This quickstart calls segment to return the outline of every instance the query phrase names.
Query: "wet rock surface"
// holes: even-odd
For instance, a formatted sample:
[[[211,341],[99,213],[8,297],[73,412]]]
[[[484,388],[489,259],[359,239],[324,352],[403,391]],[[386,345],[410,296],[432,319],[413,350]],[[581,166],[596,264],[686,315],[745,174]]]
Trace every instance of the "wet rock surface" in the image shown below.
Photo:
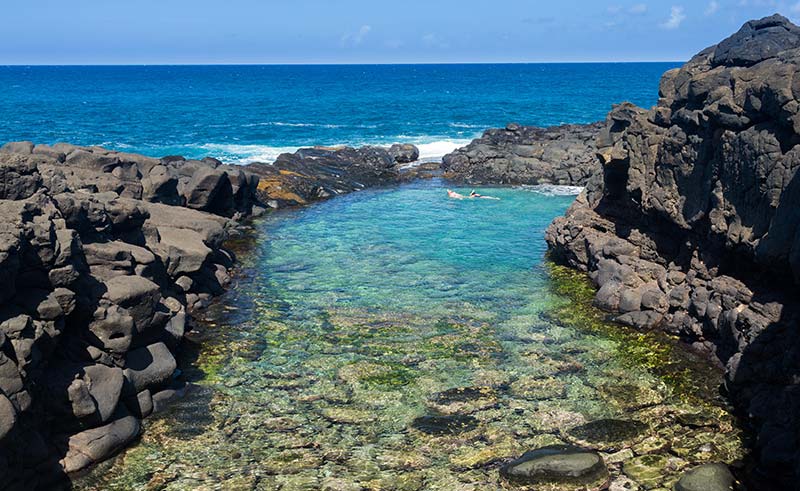
[[[505,128],[487,130],[482,137],[444,157],[442,167],[447,178],[474,184],[538,185],[545,184],[584,186],[592,175],[601,169],[595,156],[596,150],[595,141],[602,124],[596,123],[589,125],[570,125],[548,128],[533,127],[510,124]]]
[[[189,328],[187,318],[225,288],[234,256],[222,247],[223,240],[238,233],[238,220],[252,214],[258,178],[214,160],[188,161],[181,158],[154,159],[143,156],[63,144],[50,146],[19,142],[0,147],[0,276],[4,284],[0,301],[0,489],[56,489],[67,485],[66,473],[78,472],[117,453],[140,436],[140,419],[165,406],[165,392],[183,390],[173,352]]]
[[[596,142],[602,168],[570,210],[552,224],[546,236],[553,259],[588,273],[599,289],[594,302],[603,309],[617,313],[620,322],[641,330],[660,328],[685,340],[701,351],[714,354],[726,370],[726,392],[756,430],[755,453],[759,464],[753,481],[767,489],[790,489],[800,476],[797,375],[800,371],[797,298],[800,266],[798,259],[797,171],[800,110],[796,85],[800,65],[798,27],[778,15],[747,23],[737,34],[695,56],[684,67],[667,72],[661,80],[659,105],[648,111],[626,103],[614,108]]]
[[[519,458],[504,465],[500,470],[500,474],[505,478],[513,482],[518,482],[523,484],[561,486],[561,489],[572,489],[576,486],[584,486],[589,489],[598,489],[604,486],[608,479],[608,471],[602,457],[597,453],[577,447],[555,445],[541,448],[526,453]]]
[[[685,473],[676,484],[675,489],[677,491],[731,491],[735,489],[736,481],[727,466],[723,464],[706,464],[692,469]]]

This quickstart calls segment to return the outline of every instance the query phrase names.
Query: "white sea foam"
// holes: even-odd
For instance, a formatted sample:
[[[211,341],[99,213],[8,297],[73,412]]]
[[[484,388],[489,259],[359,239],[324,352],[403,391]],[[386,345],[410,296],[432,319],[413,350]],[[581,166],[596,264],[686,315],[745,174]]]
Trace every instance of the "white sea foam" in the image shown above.
[[[273,163],[281,153],[292,153],[298,150],[299,147],[279,147],[260,145],[230,144],[210,144],[199,145],[199,148],[208,153],[208,155],[219,159],[226,163],[243,165],[255,162]]]
[[[437,141],[426,143],[415,143],[420,152],[420,156],[419,160],[423,162],[438,160],[457,149],[467,145],[472,141],[470,140],[445,140],[443,141]]]
[[[542,184],[540,185],[528,185],[520,186],[522,189],[548,196],[576,196],[584,190],[584,187],[578,186],[557,185],[547,184]]]

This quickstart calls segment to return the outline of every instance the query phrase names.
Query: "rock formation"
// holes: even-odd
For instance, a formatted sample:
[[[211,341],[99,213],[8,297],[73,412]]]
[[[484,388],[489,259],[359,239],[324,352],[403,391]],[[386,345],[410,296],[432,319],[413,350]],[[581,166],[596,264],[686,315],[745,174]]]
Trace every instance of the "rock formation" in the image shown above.
[[[258,179],[240,168],[222,165],[216,160],[193,161],[175,157],[161,159],[62,144],[50,146],[21,142],[4,145],[0,151],[0,302],[0,489],[53,489],[63,485],[64,476],[111,456],[139,435],[140,419],[159,409],[182,388],[173,354],[188,328],[189,315],[225,288],[234,257],[221,246],[242,218],[252,213]]]
[[[511,123],[505,129],[488,129],[482,137],[444,157],[442,167],[447,178],[474,184],[525,184],[529,185],[548,184],[584,186],[588,179],[601,168],[595,157],[596,151],[594,142],[602,124],[580,125],[570,125],[548,128],[528,127]]]
[[[258,189],[259,195],[263,202],[274,208],[305,204],[309,202],[359,190],[372,186],[399,182],[406,171],[400,171],[398,164],[410,162],[418,157],[419,151],[412,145],[396,145],[388,150],[382,147],[366,146],[358,148],[346,147],[323,147],[303,148],[292,154],[286,153],[279,156],[273,164],[254,163],[247,166],[247,170],[261,177]]]
[[[800,29],[779,15],[749,22],[731,37],[697,55],[681,68],[669,71],[662,77],[658,106],[648,111],[626,103],[614,108],[596,142],[602,168],[568,212],[552,224],[546,236],[554,259],[588,272],[599,288],[596,304],[618,314],[618,321],[641,329],[660,327],[714,354],[726,368],[726,391],[756,432],[757,481],[767,489],[794,489],[800,474],[800,343],[797,302],[800,266],[800,145]]]

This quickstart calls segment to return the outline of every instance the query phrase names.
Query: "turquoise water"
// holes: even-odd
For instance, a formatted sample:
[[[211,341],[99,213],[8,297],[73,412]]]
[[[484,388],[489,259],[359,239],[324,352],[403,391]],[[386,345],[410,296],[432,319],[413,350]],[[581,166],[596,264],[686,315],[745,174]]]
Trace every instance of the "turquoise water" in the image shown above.
[[[81,145],[97,145],[159,157],[178,153],[190,157],[215,156],[228,162],[271,161],[282,151],[292,151],[299,146],[407,142],[420,145],[423,157],[439,157],[479,135],[486,128],[503,126],[511,121],[538,126],[603,120],[611,105],[627,100],[646,107],[656,104],[660,74],[678,64],[662,63],[620,64],[423,65],[365,66],[178,66],[0,67],[0,142],[25,139],[43,143],[63,141]]]
[[[434,180],[392,188],[363,191],[300,209],[275,212],[257,223],[252,238],[235,244],[242,266],[231,291],[209,310],[201,327],[202,345],[186,349],[181,365],[186,378],[195,384],[189,395],[164,414],[147,420],[142,442],[76,482],[77,490],[165,489],[362,490],[433,490],[472,491],[507,488],[498,475],[498,466],[528,450],[550,444],[573,443],[602,450],[614,482],[670,489],[681,471],[701,462],[735,462],[743,456],[739,429],[711,392],[700,394],[698,387],[714,386],[719,374],[705,364],[690,374],[684,359],[671,368],[674,343],[658,336],[626,331],[607,323],[587,303],[588,286],[582,280],[545,262],[544,230],[553,218],[564,212],[574,197],[548,195],[533,189],[480,189],[501,200],[448,200],[442,181]],[[536,488],[563,491],[567,487]]]

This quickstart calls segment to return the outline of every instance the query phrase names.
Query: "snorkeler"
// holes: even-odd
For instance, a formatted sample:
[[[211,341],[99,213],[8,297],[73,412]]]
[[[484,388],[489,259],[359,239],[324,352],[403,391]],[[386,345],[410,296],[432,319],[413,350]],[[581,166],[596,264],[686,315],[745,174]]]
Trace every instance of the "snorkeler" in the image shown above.
[[[455,199],[476,198],[481,199],[500,200],[500,198],[490,196],[486,196],[478,194],[475,190],[472,190],[468,196],[463,195],[448,189],[447,192],[449,198]]]
[[[463,199],[466,197],[449,189],[448,188],[447,193],[449,198],[456,199]]]

